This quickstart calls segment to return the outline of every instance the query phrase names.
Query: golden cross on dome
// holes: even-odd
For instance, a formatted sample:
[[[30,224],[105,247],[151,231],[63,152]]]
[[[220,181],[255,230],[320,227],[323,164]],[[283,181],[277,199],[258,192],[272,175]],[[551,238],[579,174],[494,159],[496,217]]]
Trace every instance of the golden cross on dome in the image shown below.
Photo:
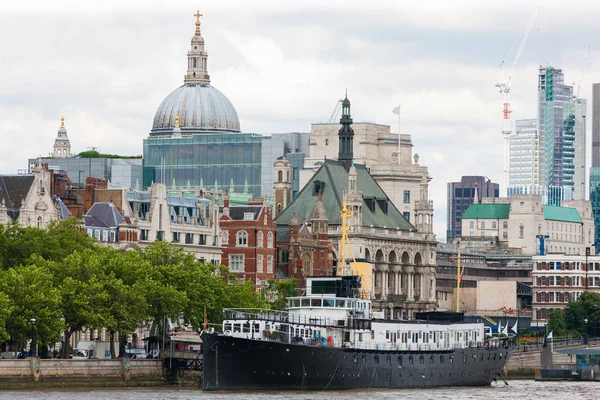
[[[196,28],[196,34],[200,34],[200,17],[204,15],[202,13],[201,15],[198,9],[196,14],[193,15],[197,18],[196,24],[195,22]]]
[[[179,128],[179,116],[177,115],[175,119],[175,128]]]
[[[61,128],[64,128],[64,119],[65,119],[63,115],[61,118]]]

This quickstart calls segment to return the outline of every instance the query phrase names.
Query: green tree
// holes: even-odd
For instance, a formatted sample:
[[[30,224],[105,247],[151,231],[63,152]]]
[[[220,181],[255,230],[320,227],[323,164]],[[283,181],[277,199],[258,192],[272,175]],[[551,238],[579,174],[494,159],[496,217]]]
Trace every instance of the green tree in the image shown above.
[[[600,326],[600,294],[594,292],[586,291],[579,296],[577,300],[569,303],[565,310],[565,320],[567,329],[577,331],[582,335],[586,333],[586,330],[590,330],[593,335],[595,330]],[[586,318],[588,322],[585,324]]]
[[[11,303],[8,297],[4,292],[0,292],[0,343],[5,341],[9,339],[10,337],[6,329],[6,325],[7,321],[11,314],[12,308]]]
[[[61,298],[59,309],[64,322],[63,330],[64,346],[62,346],[62,358],[68,358],[69,345],[72,334],[87,328],[103,328],[106,316],[104,312],[110,296],[105,289],[105,268],[104,261],[97,249],[87,249],[82,252],[76,251],[65,258],[62,262],[46,261],[54,282],[54,286],[58,289]],[[44,262],[42,259],[37,262]]]
[[[271,308],[277,310],[284,310],[287,306],[287,298],[297,296],[297,292],[298,280],[294,278],[285,280],[272,278],[267,280],[268,285],[265,291],[271,300],[270,303]]]
[[[553,336],[563,336],[567,333],[566,324],[562,310],[558,309],[553,309],[549,316],[548,327],[548,331],[553,332]]]
[[[29,265],[10,269],[1,273],[0,282],[0,290],[9,300],[9,308],[10,312],[6,321],[6,331],[13,340],[21,339],[25,340],[31,337],[32,327],[29,320],[35,318],[36,343],[43,345],[49,345],[57,341],[62,327],[61,315],[59,310],[60,298],[59,290],[52,285],[52,275],[45,266]]]
[[[102,262],[106,267],[103,284],[108,301],[104,303],[101,311],[99,310],[103,317],[103,326],[110,332],[111,352],[111,359],[116,357],[114,346],[114,336],[118,331],[120,338],[120,355],[123,356],[125,349],[125,343],[123,339],[133,332],[148,316],[148,309],[143,286],[138,281],[136,273],[138,269],[137,264],[138,258],[135,254],[131,255],[126,252],[122,252],[106,247],[101,253]]]

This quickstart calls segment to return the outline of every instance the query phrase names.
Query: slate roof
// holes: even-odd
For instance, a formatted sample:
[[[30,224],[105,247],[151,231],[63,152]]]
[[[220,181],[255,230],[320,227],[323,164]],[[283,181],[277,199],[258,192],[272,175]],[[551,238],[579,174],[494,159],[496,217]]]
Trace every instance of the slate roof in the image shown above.
[[[462,219],[508,219],[510,210],[510,204],[481,204],[475,203],[471,204],[463,214]]]
[[[340,214],[344,191],[348,190],[348,173],[340,161],[327,159],[309,181],[295,199],[275,220],[278,225],[288,225],[295,214],[300,222],[310,221],[319,196],[313,193],[314,181],[324,182],[322,196],[329,225],[341,225]],[[407,221],[363,165],[356,164],[358,190],[363,193],[362,226],[407,230],[416,229]],[[367,199],[374,199],[387,201],[388,209],[387,215],[377,202],[373,212],[367,203]]]
[[[257,219],[262,208],[262,206],[235,206],[230,208],[229,215],[232,220],[244,220],[245,213],[253,213],[253,220]]]
[[[1,176],[0,174],[0,204],[4,201],[9,217],[15,220],[18,218],[22,201],[26,198],[34,181],[34,175],[15,175]]]
[[[124,219],[112,202],[96,202],[84,216],[85,220],[85,226],[88,227],[116,228]]]
[[[71,213],[60,197],[56,196],[56,199],[55,199],[59,206],[59,215],[60,219],[65,219],[73,215]]]
[[[544,206],[544,218],[547,220],[566,222],[583,223],[583,222],[576,208],[555,206]]]

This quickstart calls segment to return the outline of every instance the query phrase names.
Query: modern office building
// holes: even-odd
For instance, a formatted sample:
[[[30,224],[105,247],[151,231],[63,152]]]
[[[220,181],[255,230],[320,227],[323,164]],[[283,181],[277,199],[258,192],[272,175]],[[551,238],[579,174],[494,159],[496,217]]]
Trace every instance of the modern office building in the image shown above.
[[[534,176],[538,167],[537,163],[534,160],[537,153],[537,147],[538,143],[537,136],[537,119],[525,119],[521,120],[517,120],[515,134],[510,139],[509,164],[509,187],[522,186],[530,185],[534,184]]]
[[[564,84],[564,75],[561,69],[557,69],[551,66],[540,66],[538,72],[538,133],[540,142],[539,149],[539,181],[533,181],[534,184],[551,187],[561,186],[572,188],[575,200],[582,200],[585,196],[585,134],[586,100],[574,97],[573,87]],[[549,204],[559,205],[561,199],[549,199]]]
[[[447,185],[447,233],[446,240],[449,243],[461,237],[462,216],[468,207],[475,202],[480,203],[483,197],[499,197],[499,184],[491,182],[489,178],[482,176],[462,176],[460,182],[449,182]]]
[[[593,83],[592,106],[592,164],[590,170],[590,177],[589,196],[592,206],[594,216],[595,230],[595,235],[596,251],[600,250],[600,83]]]

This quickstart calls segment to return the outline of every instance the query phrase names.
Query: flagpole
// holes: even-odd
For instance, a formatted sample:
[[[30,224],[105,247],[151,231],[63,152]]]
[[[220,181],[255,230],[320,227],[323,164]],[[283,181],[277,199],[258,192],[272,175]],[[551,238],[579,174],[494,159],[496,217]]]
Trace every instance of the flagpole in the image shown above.
[[[400,105],[399,103],[398,110],[398,133],[400,136],[401,132],[401,110]]]

